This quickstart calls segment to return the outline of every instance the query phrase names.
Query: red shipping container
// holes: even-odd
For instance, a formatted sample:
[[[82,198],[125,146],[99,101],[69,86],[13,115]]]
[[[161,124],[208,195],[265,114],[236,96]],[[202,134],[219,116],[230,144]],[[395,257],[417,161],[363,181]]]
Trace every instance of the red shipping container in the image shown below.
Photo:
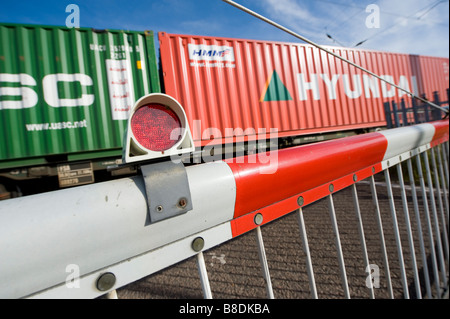
[[[386,126],[383,103],[394,99],[399,103],[402,98],[408,98],[404,92],[312,46],[294,43],[267,42],[263,41],[168,34],[162,31],[159,35],[161,59],[165,92],[179,101],[185,109],[196,146],[234,141],[244,138],[249,139],[265,137],[271,129],[276,129],[281,137]],[[438,91],[442,99],[447,99],[449,59],[357,49],[329,47],[326,48],[353,62],[418,95],[426,94],[427,98],[432,99],[433,91]]]

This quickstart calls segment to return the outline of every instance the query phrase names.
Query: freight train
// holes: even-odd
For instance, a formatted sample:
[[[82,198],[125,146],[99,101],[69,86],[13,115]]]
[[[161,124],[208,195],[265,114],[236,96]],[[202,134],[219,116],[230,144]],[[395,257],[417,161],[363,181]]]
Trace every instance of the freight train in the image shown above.
[[[300,44],[199,36],[177,35],[159,32],[159,62],[155,46],[155,37],[152,31],[96,30],[88,28],[69,29],[64,27],[0,23],[0,30],[0,155],[0,200],[13,197],[106,180],[135,172],[131,165],[112,170],[107,169],[122,162],[123,137],[131,108],[140,97],[155,92],[163,92],[177,100],[184,107],[195,145],[202,162],[205,153],[213,157],[208,160],[269,148],[311,142],[374,130],[387,127],[383,104],[394,99],[398,103],[409,98],[404,92],[371,76],[312,46]],[[326,48],[415,94],[429,98],[434,95],[446,98],[449,80],[449,59],[436,57],[334,47]]]

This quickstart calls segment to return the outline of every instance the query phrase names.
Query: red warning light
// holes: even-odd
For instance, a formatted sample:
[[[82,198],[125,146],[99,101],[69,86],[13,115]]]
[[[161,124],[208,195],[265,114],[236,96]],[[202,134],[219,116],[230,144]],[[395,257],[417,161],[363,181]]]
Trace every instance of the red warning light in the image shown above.
[[[176,113],[164,105],[152,103],[144,105],[135,111],[131,120],[131,129],[137,141],[144,147],[152,151],[164,151],[169,149],[175,145],[182,137],[182,126],[179,118]]]

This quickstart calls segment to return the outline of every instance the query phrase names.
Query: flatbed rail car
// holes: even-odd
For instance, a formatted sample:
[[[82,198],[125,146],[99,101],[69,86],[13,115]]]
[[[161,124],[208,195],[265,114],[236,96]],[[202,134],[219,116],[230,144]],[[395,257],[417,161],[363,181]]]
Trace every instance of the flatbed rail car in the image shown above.
[[[155,92],[164,92],[179,101],[186,111],[196,148],[207,150],[200,154],[201,160],[223,159],[224,145],[232,145],[230,156],[264,149],[311,142],[373,130],[387,126],[382,104],[393,99],[398,101],[406,96],[403,92],[362,73],[312,47],[298,44],[159,33],[160,51],[159,70],[152,31],[95,30],[87,28],[71,29],[63,27],[9,24],[1,23],[0,28],[0,130],[3,140],[0,146],[0,199],[111,179],[117,174],[134,173],[132,168],[108,171],[108,167],[121,163],[124,130],[127,122],[129,109],[140,97]],[[395,83],[420,95],[433,96],[433,91],[444,97],[448,84],[448,58],[441,58],[363,50],[332,48],[338,53]],[[258,146],[248,141],[263,140]]]

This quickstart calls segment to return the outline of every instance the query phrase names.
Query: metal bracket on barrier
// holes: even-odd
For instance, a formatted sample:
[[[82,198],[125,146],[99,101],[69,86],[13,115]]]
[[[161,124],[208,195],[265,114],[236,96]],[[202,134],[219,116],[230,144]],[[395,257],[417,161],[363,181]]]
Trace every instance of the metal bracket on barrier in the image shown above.
[[[147,200],[149,211],[150,222],[154,223],[183,214],[193,209],[186,169],[182,163],[173,163],[171,160],[166,162],[156,163],[143,166],[141,168],[146,190]]]

